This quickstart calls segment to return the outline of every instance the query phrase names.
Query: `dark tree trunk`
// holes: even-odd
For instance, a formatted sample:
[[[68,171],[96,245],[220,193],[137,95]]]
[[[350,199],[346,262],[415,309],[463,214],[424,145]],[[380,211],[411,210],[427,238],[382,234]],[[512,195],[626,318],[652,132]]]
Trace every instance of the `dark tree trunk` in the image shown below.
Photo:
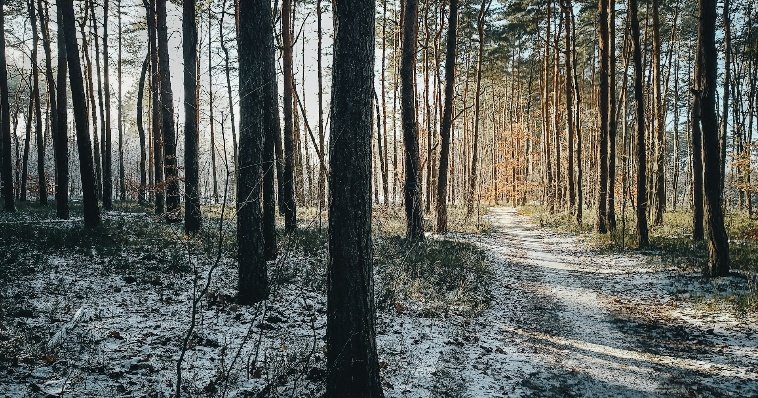
[[[221,18],[219,24],[219,31],[220,43],[224,56],[225,75],[226,81],[227,93],[229,112],[231,123],[231,127],[233,150],[233,161],[236,176],[238,172],[238,148],[235,113],[233,105],[234,105],[232,92],[231,79],[231,71],[228,48],[226,44],[224,30],[224,18],[226,14],[226,0],[223,1]]]
[[[216,154],[215,133],[215,122],[214,115],[215,111],[214,106],[213,83],[213,65],[212,44],[213,42],[211,20],[212,22],[212,6],[208,5],[208,19],[209,23],[208,30],[208,77],[209,81],[208,85],[209,101],[209,116],[210,138],[211,166],[213,190],[212,195],[215,203],[218,205],[219,201]]]
[[[259,86],[264,96],[262,104],[264,111],[264,142],[263,165],[264,169],[263,192],[263,232],[265,247],[265,258],[271,260],[277,257],[277,239],[275,225],[275,221],[277,206],[275,191],[278,187],[280,211],[283,210],[281,198],[283,189],[282,178],[283,172],[282,165],[281,131],[279,121],[278,92],[276,70],[276,59],[275,55],[273,22],[268,13],[263,12],[267,15],[267,23],[264,27],[263,37],[267,42],[265,50],[262,54],[264,63],[264,70],[263,83]],[[275,173],[278,178],[279,186],[275,187],[274,180]]]
[[[58,54],[63,56],[58,60],[59,70],[58,82],[63,85],[63,89],[58,89],[52,67],[51,39],[49,29],[49,17],[47,11],[47,7],[43,5],[42,0],[37,0],[37,9],[39,17],[45,55],[46,77],[49,98],[50,114],[50,123],[53,130],[52,134],[55,166],[55,185],[56,216],[61,219],[68,219],[69,215],[68,200],[68,157],[67,142],[66,119],[62,123],[58,120],[62,114],[65,119],[66,108],[64,103],[62,110],[57,102],[57,97],[62,93],[64,101],[66,96],[65,83],[66,73],[65,44],[58,50]],[[59,43],[65,43],[59,38]]]
[[[567,115],[567,131],[568,135],[567,144],[567,161],[568,173],[567,171],[569,208],[572,213],[575,208],[576,190],[575,183],[574,148],[575,133],[574,128],[574,112],[573,108],[574,102],[574,83],[572,78],[573,74],[572,59],[572,17],[571,10],[573,6],[571,0],[561,0],[561,5],[563,16],[565,31],[565,46],[564,51],[565,73],[566,117]]]
[[[76,33],[75,18],[72,0],[58,0],[58,5],[64,30],[66,45],[67,62],[69,67],[69,75],[76,128],[77,145],[79,157],[81,181],[83,196],[83,215],[85,227],[94,227],[100,224],[100,214],[95,191],[95,180],[91,144],[90,140],[85,92],[79,55]]]
[[[34,103],[35,103],[34,98],[31,94],[31,85],[30,88],[29,103],[26,115],[26,125],[24,145],[23,153],[22,166],[19,200],[23,202],[27,201],[28,166],[32,124],[33,119]],[[32,79],[30,75],[30,81]],[[32,74],[36,72],[33,71]]]
[[[609,0],[608,28],[609,66],[608,93],[608,98],[609,104],[608,109],[609,113],[608,120],[608,166],[607,215],[607,226],[609,231],[616,231],[615,198],[616,176],[616,153],[617,119],[616,86],[616,57],[615,34],[615,0]]]
[[[325,133],[323,105],[323,79],[322,56],[323,37],[322,24],[322,17],[321,0],[316,0],[317,28],[317,74],[318,96],[318,133],[319,145],[318,150],[320,154],[325,154]],[[326,175],[326,170],[320,166],[317,185],[318,195],[318,208],[320,211],[325,208],[326,204],[325,199]]]
[[[4,10],[5,0],[0,0],[0,133],[2,153],[0,157],[3,161],[0,165],[0,173],[2,176],[2,194],[4,202],[4,210],[11,212],[15,211],[14,191],[12,164],[11,137],[10,118],[9,94],[7,74],[6,51],[6,45],[4,24],[5,14]]]
[[[730,0],[724,0],[723,7],[724,38],[725,48],[724,76],[723,95],[722,99],[723,103],[723,115],[722,119],[720,143],[721,153],[720,169],[721,173],[720,190],[723,196],[724,185],[726,177],[725,171],[726,159],[726,148],[728,127],[729,109],[729,102],[731,75],[732,40],[731,29],[730,4]]]
[[[725,276],[729,274],[730,266],[729,247],[727,233],[725,227],[721,199],[721,161],[719,141],[719,132],[716,113],[717,55],[715,39],[716,0],[699,0],[698,54],[700,70],[697,76],[697,85],[696,92],[700,97],[700,119],[702,134],[702,152],[704,172],[703,184],[704,192],[704,199],[708,236],[709,268],[712,276]]]
[[[167,0],[156,0],[157,37],[158,57],[158,67],[160,78],[160,102],[162,126],[162,140],[164,151],[164,165],[166,184],[166,216],[171,223],[180,220],[180,198],[176,151],[176,137],[174,121],[173,93],[171,86],[171,73],[169,59],[167,15],[166,6]]]
[[[184,134],[185,200],[184,229],[186,234],[195,234],[200,230],[201,222],[201,217],[199,183],[199,145],[198,112],[199,106],[197,80],[197,47],[198,35],[196,21],[196,5],[194,0],[184,0],[182,10],[184,76],[184,102],[185,130]]]
[[[147,181],[146,162],[146,138],[143,120],[144,104],[144,97],[145,83],[147,72],[149,69],[150,55],[149,52],[143,63],[139,80],[137,96],[137,109],[136,122],[139,136],[140,148],[140,160],[139,164],[140,178],[140,184],[138,190],[138,203],[142,205],[147,203],[146,192]]]
[[[261,89],[269,84],[266,65],[269,52],[273,52],[273,38],[271,34],[271,9],[270,2],[266,0],[252,0],[239,3],[239,18],[247,22],[240,25],[238,40],[239,64],[240,128],[239,147],[239,165],[237,187],[237,231],[239,274],[238,288],[239,292],[239,301],[243,304],[251,304],[266,299],[269,292],[266,259],[264,255],[263,217],[262,210],[263,151],[264,147],[268,90]]]
[[[450,0],[449,5],[450,11],[448,22],[445,65],[445,89],[444,106],[442,116],[440,135],[441,139],[440,160],[438,172],[437,198],[436,207],[437,216],[436,233],[444,233],[448,230],[447,207],[448,175],[449,172],[448,167],[450,153],[452,118],[452,110],[454,97],[455,79],[455,66],[457,42],[458,5],[456,0]]]
[[[67,86],[66,82],[67,72],[67,52],[65,40],[62,27],[59,26],[57,34],[58,48],[57,60],[58,66],[57,74],[56,99],[56,123],[57,123],[54,141],[57,180],[56,193],[56,208],[58,218],[63,219],[69,219],[69,162],[68,139],[68,127]],[[62,20],[60,14],[60,10],[58,10],[58,21]]]
[[[41,106],[41,101],[39,89],[39,82],[37,57],[39,37],[37,23],[37,15],[34,0],[28,0],[29,12],[32,28],[32,46],[31,53],[32,81],[32,96],[34,100],[35,136],[37,150],[38,196],[39,203],[43,205],[47,205],[47,188],[45,168],[45,148],[43,134]]]
[[[328,294],[327,313],[327,363],[326,396],[332,398],[348,398],[352,397],[375,398],[383,397],[376,349],[371,228],[372,205],[371,200],[371,159],[372,99],[374,94],[375,4],[373,0],[358,0],[349,2],[335,2],[335,29],[331,111],[330,169]]]
[[[102,182],[98,122],[98,107],[96,104],[96,99],[94,85],[94,75],[92,66],[92,62],[89,55],[89,45],[87,41],[87,35],[85,31],[90,13],[94,15],[94,2],[90,1],[88,6],[84,6],[84,15],[80,23],[80,30],[82,41],[83,56],[85,64],[86,89],[89,96],[89,102],[92,121],[92,132],[93,142],[96,185],[96,195],[99,200],[102,196]],[[99,58],[97,33],[95,23],[96,19],[93,15],[90,27],[90,36],[95,38],[96,47],[96,62],[98,81],[98,98],[102,107],[102,90],[99,78],[100,63]]]
[[[284,164],[282,178],[282,202],[285,221],[285,230],[289,232],[296,230],[296,204],[294,194],[294,177],[295,155],[293,123],[293,92],[294,88],[293,61],[292,0],[282,0],[281,20],[283,48],[282,54],[283,74],[283,89],[284,149]]]
[[[162,124],[162,111],[160,95],[161,91],[160,88],[159,57],[157,47],[157,42],[155,6],[156,0],[144,0],[146,11],[147,24],[151,70],[151,89],[152,113],[151,117],[152,121],[153,154],[155,205],[155,213],[158,215],[163,215],[165,211],[164,161],[163,135]]]
[[[117,65],[118,97],[117,99],[118,133],[119,172],[119,200],[123,203],[126,199],[126,187],[125,176],[124,153],[124,132],[122,88],[123,81],[122,68],[123,61],[122,58],[122,23],[121,0],[117,0],[117,7],[118,44]]]
[[[609,41],[609,0],[600,0],[598,16],[599,36],[600,81],[599,84],[599,135],[598,139],[599,143],[598,162],[598,189],[596,231],[600,233],[607,233],[607,200],[608,178],[608,136],[609,106],[609,64],[610,60]]]
[[[406,234],[408,239],[415,240],[423,239],[423,226],[421,202],[420,168],[418,134],[418,127],[416,117],[416,99],[414,81],[414,77],[416,69],[416,50],[418,26],[418,6],[416,0],[405,0],[405,8],[403,22],[403,38],[401,68],[401,87],[402,105],[401,111],[403,130],[403,139],[405,147],[405,185],[404,190],[405,208],[407,229]]]
[[[101,139],[101,153],[103,165],[103,208],[110,211],[113,207],[113,186],[112,163],[112,147],[111,124],[111,92],[110,87],[109,64],[108,22],[109,14],[109,4],[111,0],[103,0],[103,35],[102,37],[103,71],[104,109],[104,128]]]
[[[656,139],[655,152],[655,184],[654,188],[655,200],[654,225],[662,225],[666,203],[665,182],[665,114],[661,84],[661,46],[659,12],[659,0],[653,0],[652,4],[653,8],[652,16],[653,32],[653,47],[652,51],[653,63],[653,69],[654,123],[654,134]]]
[[[636,219],[638,246],[641,248],[649,246],[647,216],[647,184],[646,165],[647,165],[645,139],[645,113],[643,83],[643,72],[640,37],[640,31],[638,15],[638,7],[637,0],[629,0],[629,13],[633,51],[634,76],[634,93],[636,105],[637,143],[637,159],[638,165],[637,176]]]

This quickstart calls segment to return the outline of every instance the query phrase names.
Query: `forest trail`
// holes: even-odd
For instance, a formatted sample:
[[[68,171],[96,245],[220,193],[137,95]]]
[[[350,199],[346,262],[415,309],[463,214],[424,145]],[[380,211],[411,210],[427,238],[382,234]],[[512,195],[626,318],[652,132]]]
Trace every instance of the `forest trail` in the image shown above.
[[[713,292],[744,287],[745,278],[733,277],[708,282],[697,273],[664,265],[661,261],[632,252],[625,254],[601,254],[577,237],[553,232],[535,225],[533,221],[509,208],[495,208],[487,216],[495,227],[492,233],[472,236],[460,235],[455,237],[474,242],[485,249],[497,275],[491,307],[474,320],[422,321],[420,337],[408,337],[408,368],[415,369],[403,391],[394,390],[389,396],[433,396],[468,397],[529,396],[552,397],[581,396],[623,397],[758,396],[758,329],[752,320],[737,317],[725,309],[706,310],[695,304],[694,297],[706,297]]]

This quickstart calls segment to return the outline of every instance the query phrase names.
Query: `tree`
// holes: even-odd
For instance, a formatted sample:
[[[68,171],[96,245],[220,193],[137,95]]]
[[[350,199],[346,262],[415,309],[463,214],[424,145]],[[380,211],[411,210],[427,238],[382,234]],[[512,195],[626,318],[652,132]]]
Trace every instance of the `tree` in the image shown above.
[[[716,8],[716,0],[699,0],[699,13],[697,62],[700,66],[699,72],[696,76],[696,95],[700,97],[700,119],[702,135],[703,179],[704,199],[708,236],[708,265],[712,276],[728,276],[730,269],[729,244],[724,222],[721,198],[721,158],[719,142],[719,132],[716,113],[717,57],[715,38],[716,32],[715,23],[717,15]]]
[[[104,100],[104,110],[105,114],[104,119],[104,128],[101,139],[101,153],[103,165],[103,208],[106,210],[111,210],[113,206],[113,186],[112,163],[111,111],[111,96],[109,66],[109,48],[108,37],[109,31],[108,27],[109,13],[109,4],[111,0],[103,0],[103,34],[102,38],[103,72]]]
[[[32,75],[32,96],[34,100],[35,135],[37,147],[38,194],[38,199],[40,204],[47,205],[47,188],[45,168],[45,142],[43,136],[41,105],[39,86],[37,55],[39,36],[37,25],[37,15],[34,0],[29,0],[28,5],[32,28],[32,47],[31,51]]]
[[[655,198],[655,209],[653,221],[654,225],[662,225],[666,202],[665,185],[665,111],[663,101],[663,95],[661,85],[661,49],[659,0],[653,0],[652,3],[653,8],[652,12],[653,44],[652,52],[653,64],[653,96],[654,104],[653,108],[654,114],[654,134],[656,139],[655,152],[655,184],[654,188]]]
[[[423,239],[423,226],[421,202],[420,168],[418,134],[418,127],[416,117],[416,99],[414,81],[414,77],[416,69],[416,48],[418,28],[418,5],[416,0],[405,0],[403,23],[403,40],[401,66],[401,90],[402,102],[401,113],[403,129],[403,138],[405,149],[405,184],[404,191],[406,222],[407,229],[406,234],[408,239],[413,240]]]
[[[252,0],[239,3],[239,18],[247,23],[240,24],[238,36],[240,116],[239,156],[239,165],[237,185],[237,235],[239,268],[238,297],[241,304],[251,304],[266,299],[269,292],[266,259],[264,255],[263,217],[262,212],[263,151],[267,116],[265,116],[268,91],[263,89],[268,84],[266,60],[268,52],[273,52],[273,38],[271,34],[271,9],[270,2],[266,0]]]
[[[1,154],[0,173],[2,177],[2,194],[4,202],[4,210],[8,212],[15,211],[14,191],[12,171],[12,162],[11,139],[9,94],[8,85],[6,54],[5,23],[5,0],[0,0],[0,133],[2,154]]]
[[[148,53],[143,63],[138,84],[137,99],[137,109],[136,122],[138,131],[140,147],[140,159],[139,163],[140,183],[138,190],[138,203],[142,205],[147,203],[146,190],[147,182],[146,146],[146,137],[143,119],[144,105],[143,107],[146,76],[149,69],[150,61],[150,54]]]
[[[371,229],[372,204],[371,199],[371,160],[372,100],[374,96],[375,4],[374,0],[335,1],[335,24],[331,111],[332,118],[330,148],[329,253],[327,303],[327,363],[326,396],[332,398],[346,398],[350,397],[383,398],[376,348]]]
[[[197,47],[198,35],[196,21],[196,4],[194,0],[184,0],[182,10],[184,76],[184,98],[185,130],[184,134],[185,200],[184,229],[186,234],[194,234],[199,231],[201,224],[201,217],[199,183],[199,131],[198,126],[199,110],[199,104],[197,82]]]
[[[166,212],[167,220],[171,222],[179,221],[180,199],[178,173],[176,153],[176,137],[174,121],[173,94],[171,86],[171,75],[169,57],[166,0],[156,0],[156,8],[158,67],[160,79],[160,98],[162,142],[164,153],[164,165],[166,184]]]
[[[81,182],[83,197],[83,215],[85,227],[94,227],[100,224],[100,214],[95,189],[95,180],[91,144],[89,133],[88,119],[85,98],[85,93],[76,34],[75,18],[72,0],[59,0],[57,4],[63,25],[66,44],[66,56],[69,69],[69,75],[76,128],[77,145],[79,157]]]
[[[57,62],[58,66],[57,75],[56,95],[57,115],[55,119],[57,123],[54,138],[54,142],[56,169],[56,210],[58,218],[63,219],[69,219],[69,164],[68,141],[68,127],[67,86],[66,82],[67,68],[66,45],[62,27],[58,26],[57,39],[58,44],[57,55]],[[58,9],[58,21],[62,20],[60,13],[60,9]]]
[[[296,229],[296,205],[294,193],[294,175],[295,155],[293,121],[293,96],[294,84],[293,59],[292,4],[292,0],[283,0],[281,13],[282,41],[283,86],[284,146],[284,163],[282,179],[282,200],[285,223],[285,230],[290,232]]]
[[[162,115],[161,98],[159,64],[159,57],[157,47],[157,25],[155,7],[156,9],[156,0],[143,0],[146,11],[147,27],[148,35],[151,77],[150,81],[152,105],[152,116],[151,114],[152,124],[151,128],[153,139],[153,163],[154,169],[155,215],[164,215],[165,207],[164,168],[164,161]]]
[[[452,118],[452,112],[455,83],[455,66],[457,42],[458,6],[457,0],[450,0],[449,6],[448,29],[446,39],[445,78],[444,106],[442,116],[440,135],[441,139],[441,144],[438,174],[437,197],[436,208],[437,216],[436,233],[447,233],[447,214],[448,166],[450,153]]]
[[[117,124],[118,132],[119,172],[119,200],[123,203],[126,199],[126,187],[125,176],[124,153],[124,131],[122,87],[123,81],[122,68],[123,64],[122,51],[122,17],[121,0],[117,0],[118,51],[117,58],[117,77],[118,85],[117,108],[118,120]]]
[[[629,0],[629,13],[632,45],[633,49],[634,76],[634,95],[636,104],[637,140],[637,160],[638,164],[637,179],[636,214],[636,219],[638,246],[641,248],[649,246],[647,218],[647,184],[646,165],[647,165],[645,139],[645,113],[643,83],[642,56],[642,52],[640,40],[640,29],[638,15],[638,7],[637,0]]]
[[[472,150],[471,157],[471,167],[470,171],[467,204],[467,216],[473,215],[474,204],[477,182],[478,152],[479,139],[480,119],[481,97],[482,97],[481,86],[484,51],[484,24],[486,16],[486,11],[489,7],[491,0],[482,0],[477,19],[478,47],[478,52],[476,74],[476,91],[474,101],[475,102],[474,109],[475,114],[474,121],[474,129]]]
[[[598,139],[599,143],[598,148],[599,178],[598,185],[597,218],[595,228],[598,233],[607,233],[607,201],[608,179],[608,137],[609,107],[609,66],[610,58],[609,43],[610,39],[609,30],[609,0],[599,0],[598,24],[599,28],[599,47],[600,69],[599,94],[599,120],[600,129]]]

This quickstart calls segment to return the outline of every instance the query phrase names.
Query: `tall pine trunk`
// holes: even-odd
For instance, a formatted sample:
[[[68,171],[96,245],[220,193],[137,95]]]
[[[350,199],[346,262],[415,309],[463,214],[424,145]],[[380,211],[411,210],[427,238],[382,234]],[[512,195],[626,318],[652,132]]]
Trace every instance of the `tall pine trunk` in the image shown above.
[[[88,227],[94,227],[100,224],[100,214],[95,189],[95,180],[91,144],[90,140],[85,92],[79,55],[79,51],[76,34],[75,19],[72,0],[59,0],[57,4],[62,21],[66,44],[66,51],[76,128],[77,145],[79,157],[81,182],[83,197],[82,201],[84,224]]]
[[[326,356],[327,360],[326,397],[348,397],[379,398],[383,397],[376,346],[371,229],[372,204],[371,199],[371,159],[372,101],[374,95],[375,5],[374,0],[357,0],[348,2],[335,2],[335,29],[331,111],[332,115],[330,149],[329,251],[327,301]]]
[[[140,158],[139,164],[140,180],[140,184],[138,190],[138,202],[141,206],[147,203],[146,192],[147,181],[146,146],[146,137],[143,120],[145,82],[147,73],[149,69],[150,56],[149,52],[144,61],[142,66],[138,85],[137,98],[137,110],[136,121],[139,138]]]
[[[696,95],[700,96],[700,119],[702,135],[702,152],[704,172],[703,185],[708,241],[708,264],[711,276],[728,276],[730,269],[729,244],[724,222],[724,218],[721,199],[721,161],[719,141],[719,133],[716,111],[717,64],[718,60],[715,40],[716,0],[699,0],[698,53],[698,63],[700,67],[697,79]]]
[[[166,214],[168,221],[180,221],[180,202],[179,183],[176,152],[176,136],[174,120],[173,94],[171,86],[171,74],[169,58],[166,0],[156,0],[156,7],[158,66],[160,81],[160,98],[162,143],[164,152],[164,163],[166,190]]]
[[[436,209],[437,214],[436,233],[445,233],[448,229],[447,208],[449,163],[451,140],[452,117],[455,82],[455,66],[457,42],[458,4],[456,0],[450,0],[449,5],[449,11],[445,65],[445,94],[440,133],[441,141],[440,156],[438,174],[437,196]]]
[[[0,172],[2,179],[2,195],[4,202],[4,210],[8,212],[15,212],[14,190],[12,164],[11,137],[9,95],[7,72],[5,31],[5,14],[4,10],[5,0],[0,0],[0,137],[2,141],[0,146],[2,150],[0,168]]]
[[[237,236],[239,271],[238,290],[239,301],[243,304],[250,304],[264,300],[269,294],[266,258],[264,256],[263,217],[262,210],[263,150],[265,137],[267,90],[261,89],[267,85],[266,60],[268,52],[273,50],[273,38],[266,34],[271,34],[271,12],[270,3],[266,0],[252,0],[239,3],[239,18],[247,22],[240,25],[238,37],[240,116],[239,163],[237,186]]]
[[[416,99],[414,81],[414,77],[416,69],[416,48],[418,28],[418,5],[416,0],[405,0],[405,10],[403,20],[402,60],[401,60],[402,102],[401,112],[402,118],[403,138],[405,149],[405,180],[404,193],[406,220],[406,235],[408,239],[413,240],[423,239],[423,225],[421,203],[420,167],[418,135],[418,126],[416,118]]]
[[[293,0],[283,0],[281,14],[282,42],[283,86],[284,154],[284,163],[282,179],[282,200],[285,223],[285,230],[289,232],[294,231],[296,227],[296,205],[294,193],[294,181],[295,152],[294,141],[293,112],[294,105],[293,100],[294,80],[293,57],[292,4]]]
[[[35,137],[37,150],[38,196],[39,203],[43,205],[47,205],[47,188],[45,166],[45,144],[43,134],[41,104],[37,59],[39,36],[37,24],[37,15],[34,0],[29,0],[28,6],[32,29],[32,46],[31,53],[32,81],[32,95],[34,103]]]
[[[184,114],[185,118],[184,145],[185,202],[184,229],[186,234],[195,234],[199,231],[201,224],[201,217],[199,183],[199,130],[198,126],[199,114],[199,105],[197,81],[197,69],[198,61],[197,48],[198,36],[196,20],[196,5],[194,0],[184,0],[182,4],[183,57],[184,63],[183,77],[184,89]]]
[[[599,110],[598,163],[598,189],[596,231],[600,233],[607,233],[607,201],[608,179],[608,134],[609,110],[609,66],[610,62],[609,39],[609,0],[599,0],[598,22],[599,30],[599,58],[600,62],[599,85]]]
[[[634,95],[636,104],[637,150],[637,160],[638,164],[637,175],[636,218],[638,245],[641,248],[649,246],[647,218],[647,185],[646,164],[647,166],[645,139],[645,113],[643,83],[642,51],[640,40],[640,29],[638,15],[638,7],[637,0],[629,0],[629,13],[633,53],[634,75]]]

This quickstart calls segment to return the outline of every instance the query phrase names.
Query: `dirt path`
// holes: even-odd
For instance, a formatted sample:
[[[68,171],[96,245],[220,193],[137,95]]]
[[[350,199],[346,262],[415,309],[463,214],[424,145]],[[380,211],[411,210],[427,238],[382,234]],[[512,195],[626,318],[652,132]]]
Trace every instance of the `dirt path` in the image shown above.
[[[758,331],[754,319],[741,319],[724,310],[707,311],[692,297],[707,297],[715,291],[745,288],[746,282],[737,276],[716,282],[705,280],[696,273],[666,267],[650,258],[634,254],[608,255],[595,253],[578,238],[541,229],[512,209],[499,208],[489,213],[496,232],[480,236],[460,238],[471,240],[486,249],[498,275],[491,308],[474,320],[454,318],[439,320],[407,319],[406,323],[394,321],[395,330],[380,331],[379,342],[381,350],[402,361],[402,372],[388,371],[389,396],[478,397],[518,396],[560,397],[573,396],[631,397],[758,396]]]

